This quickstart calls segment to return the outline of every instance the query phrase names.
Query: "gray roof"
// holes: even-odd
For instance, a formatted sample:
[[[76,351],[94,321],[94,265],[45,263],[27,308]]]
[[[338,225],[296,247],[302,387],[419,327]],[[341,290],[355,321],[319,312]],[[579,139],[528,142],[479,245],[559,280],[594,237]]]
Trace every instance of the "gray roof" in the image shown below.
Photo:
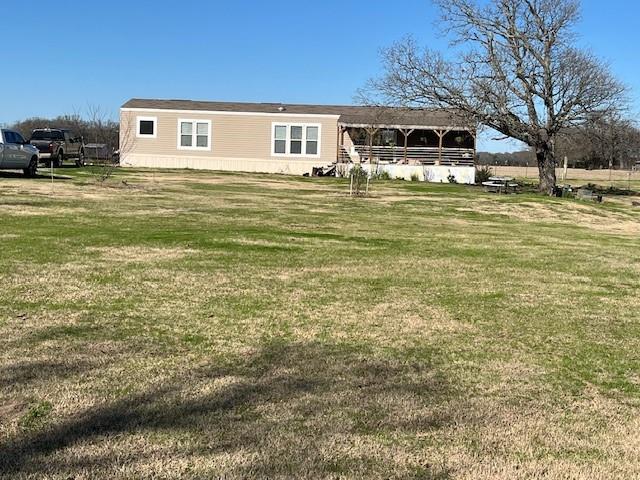
[[[415,108],[341,105],[315,105],[267,103],[221,102],[181,100],[136,99],[130,99],[121,108],[155,109],[166,110],[179,110],[227,112],[264,113],[287,115],[287,114],[332,115],[338,116],[340,124],[359,126],[372,125],[419,127],[454,127],[465,128],[466,123],[455,112],[448,110],[434,110]]]

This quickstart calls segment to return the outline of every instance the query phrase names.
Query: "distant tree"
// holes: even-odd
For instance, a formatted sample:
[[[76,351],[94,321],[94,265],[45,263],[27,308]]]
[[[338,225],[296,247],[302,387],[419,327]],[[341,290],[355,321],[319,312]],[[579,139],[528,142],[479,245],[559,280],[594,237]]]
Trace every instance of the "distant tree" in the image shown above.
[[[11,128],[20,132],[25,137],[29,139],[33,130],[41,128],[64,128],[72,130],[83,136],[85,129],[85,123],[79,115],[62,115],[54,118],[34,117],[19,121],[14,123]]]
[[[468,49],[452,60],[437,52],[419,48],[411,38],[386,49],[383,54],[385,72],[381,79],[372,82],[371,87],[390,103],[395,104],[454,109],[508,137],[518,139],[534,149],[539,173],[541,191],[551,194],[556,184],[554,144],[560,131],[580,124],[596,113],[601,115],[618,110],[625,102],[626,88],[613,77],[606,65],[591,54],[576,47],[574,29],[579,16],[579,2],[572,0],[492,0],[481,3],[475,0],[435,0],[441,10],[445,29],[455,37],[454,45],[464,45]]]
[[[478,152],[477,164],[482,165],[496,165],[519,166],[531,166],[535,165],[535,160],[536,160],[534,152],[527,150],[522,151],[501,153]]]
[[[25,138],[30,138],[33,130],[40,128],[57,128],[68,129],[82,136],[86,143],[92,143],[105,144],[110,152],[119,149],[119,123],[109,118],[100,107],[93,106],[89,106],[84,117],[79,114],[62,115],[52,118],[35,117],[16,122],[9,128],[19,131]]]
[[[558,155],[565,156],[573,160],[574,164],[591,168],[616,168],[629,169],[634,165],[640,153],[640,130],[629,120],[617,115],[609,115],[605,116],[594,116],[580,126],[563,131],[558,135],[557,150]]]

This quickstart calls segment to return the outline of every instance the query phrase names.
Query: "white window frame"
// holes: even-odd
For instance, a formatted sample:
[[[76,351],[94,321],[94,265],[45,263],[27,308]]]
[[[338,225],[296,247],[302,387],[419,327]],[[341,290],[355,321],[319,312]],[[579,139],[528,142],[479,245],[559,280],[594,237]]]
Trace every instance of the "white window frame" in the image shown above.
[[[157,138],[157,125],[158,127],[157,117],[143,116],[136,116],[136,138]],[[153,121],[153,135],[145,134],[140,133],[140,125],[141,121]]]
[[[317,123],[306,123],[272,122],[271,129],[271,157],[294,157],[317,158],[321,156],[321,147],[322,125]],[[302,141],[302,153],[298,154],[294,153],[290,153],[291,137],[291,127],[302,127],[303,133],[301,141]],[[317,148],[317,154],[306,154],[307,142],[307,127],[315,127],[318,129]],[[276,126],[282,126],[286,127],[285,149],[285,153],[275,153],[275,134]]]
[[[212,151],[212,124],[211,120],[201,119],[180,119],[179,117],[177,124],[177,150],[184,150],[207,151]],[[182,123],[192,123],[192,146],[181,146],[181,127]],[[207,133],[208,145],[205,147],[201,147],[197,146],[197,123],[203,123],[207,124]]]

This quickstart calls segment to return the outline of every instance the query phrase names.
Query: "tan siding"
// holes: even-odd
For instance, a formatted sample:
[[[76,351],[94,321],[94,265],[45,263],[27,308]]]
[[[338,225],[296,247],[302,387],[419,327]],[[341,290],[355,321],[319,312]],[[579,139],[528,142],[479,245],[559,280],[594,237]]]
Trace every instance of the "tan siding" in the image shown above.
[[[172,111],[132,111],[122,110],[121,115],[121,143],[122,163],[143,166],[169,166],[191,168],[219,168],[224,164],[226,170],[233,169],[233,160],[237,159],[238,171],[271,171],[275,172],[290,171],[294,173],[310,170],[312,165],[322,165],[334,162],[336,157],[337,133],[337,118],[308,116],[302,117],[293,117],[282,114],[266,115],[247,115],[192,113],[183,113]],[[295,124],[306,123],[321,125],[320,157],[300,157],[272,156],[272,122],[278,122]],[[178,150],[178,119],[209,120],[212,126],[212,140],[211,151],[190,150]],[[157,131],[156,138],[136,138],[136,120],[137,116],[150,116],[157,117]]]

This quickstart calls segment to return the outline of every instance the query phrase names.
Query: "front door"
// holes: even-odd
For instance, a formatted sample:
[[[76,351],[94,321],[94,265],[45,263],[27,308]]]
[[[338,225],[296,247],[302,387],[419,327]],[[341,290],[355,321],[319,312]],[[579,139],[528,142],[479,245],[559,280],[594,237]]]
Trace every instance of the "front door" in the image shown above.
[[[14,132],[16,136],[16,140],[19,146],[19,152],[17,160],[18,160],[17,168],[24,169],[29,165],[32,155],[32,154],[29,150],[25,149],[25,145],[30,144],[26,140],[21,134]]]

